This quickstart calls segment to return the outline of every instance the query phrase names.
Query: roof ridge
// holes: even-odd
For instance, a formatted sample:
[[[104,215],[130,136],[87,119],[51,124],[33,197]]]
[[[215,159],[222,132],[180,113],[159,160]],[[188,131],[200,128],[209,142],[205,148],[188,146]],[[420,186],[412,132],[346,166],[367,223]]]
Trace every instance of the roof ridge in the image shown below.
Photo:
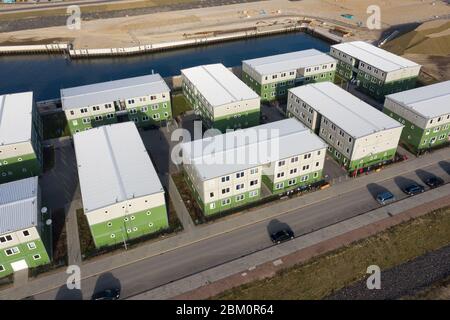
[[[216,81],[216,83],[220,85],[235,101],[240,101],[237,97],[228,90],[208,69],[205,68],[208,67],[204,65],[200,66]],[[229,70],[225,68],[222,64],[216,64],[222,66],[229,72],[230,72]]]
[[[386,58],[366,49],[359,46],[357,46],[353,43],[351,42],[347,44],[364,51],[367,53],[371,54],[383,60],[396,65],[402,68],[406,67],[403,65],[401,65],[391,60],[386,59]],[[360,42],[368,44],[365,42],[361,41]],[[391,53],[385,50],[383,51],[386,51],[387,53]],[[398,57],[402,58],[399,56],[398,56]],[[382,48],[381,50],[383,50]],[[367,63],[366,61],[365,63]]]

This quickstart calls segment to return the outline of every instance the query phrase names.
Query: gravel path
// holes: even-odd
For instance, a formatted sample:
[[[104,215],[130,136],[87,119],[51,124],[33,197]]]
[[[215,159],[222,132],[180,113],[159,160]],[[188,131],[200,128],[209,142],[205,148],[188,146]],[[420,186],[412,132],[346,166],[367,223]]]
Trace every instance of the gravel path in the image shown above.
[[[413,296],[437,282],[450,276],[450,245],[421,256],[415,259],[385,271],[381,271],[381,290],[368,290],[366,286],[366,279],[365,279],[338,291],[327,298],[333,300],[357,300],[361,299],[365,300],[380,299],[398,299],[407,296]]]

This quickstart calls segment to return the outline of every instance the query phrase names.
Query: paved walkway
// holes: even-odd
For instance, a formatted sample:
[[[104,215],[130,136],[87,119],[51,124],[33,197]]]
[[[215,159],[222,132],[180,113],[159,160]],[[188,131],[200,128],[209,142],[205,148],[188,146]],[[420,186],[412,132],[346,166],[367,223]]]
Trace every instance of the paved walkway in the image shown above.
[[[170,197],[178,217],[182,224],[185,231],[188,232],[195,228],[195,225],[191,218],[191,217],[175,184],[171,176],[168,176],[168,188]]]
[[[66,216],[66,227],[68,259],[68,265],[81,265],[82,262],[78,227],[76,210],[83,207],[81,200],[74,200],[65,208]]]
[[[338,248],[360,239],[368,237],[396,224],[427,213],[435,209],[450,205],[450,183],[441,188],[435,189],[411,198],[407,198],[392,204],[338,223],[297,238],[288,242],[259,251],[249,255],[168,284],[130,298],[134,300],[157,299],[166,299],[174,297],[178,299],[205,299],[238,285],[272,276],[279,270],[307,260],[315,256]]]
[[[225,233],[296,210],[303,207],[350,192],[368,184],[379,182],[443,161],[448,165],[450,158],[450,148],[445,148],[427,155],[402,163],[397,163],[379,172],[340,182],[338,186],[330,188],[272,204],[268,204],[263,207],[233,215],[213,223],[198,226],[190,231],[186,231],[130,250],[112,255],[104,256],[84,263],[81,267],[83,279],[91,277],[122,266],[126,265],[179,248]],[[30,281],[27,286],[8,288],[0,292],[0,299],[17,299],[59,287],[65,283],[67,275],[62,271],[50,275],[46,275]]]

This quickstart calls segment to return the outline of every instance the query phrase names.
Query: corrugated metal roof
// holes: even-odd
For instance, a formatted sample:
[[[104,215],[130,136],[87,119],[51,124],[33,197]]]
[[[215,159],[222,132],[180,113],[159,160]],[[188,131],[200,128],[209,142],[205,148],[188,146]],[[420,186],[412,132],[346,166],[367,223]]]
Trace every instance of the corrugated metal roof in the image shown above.
[[[197,89],[213,107],[249,99],[259,99],[259,96],[246,85],[240,79],[224,66],[221,64],[210,64],[181,70],[181,73],[186,76]]]
[[[213,178],[265,164],[282,159],[312,151],[327,148],[325,142],[312,132],[296,119],[290,118],[262,125],[227,133],[212,137],[192,141],[182,144],[183,157],[190,160],[201,176],[204,181]],[[244,161],[240,161],[242,155]]]
[[[170,90],[165,82],[159,74],[152,74],[143,76],[111,81],[63,89],[60,90],[62,107],[64,110],[101,104],[114,101],[121,100],[166,92]]]
[[[36,177],[29,178],[8,183],[0,184],[0,234],[16,231],[38,225],[38,213],[39,212],[37,195],[38,195],[38,178]]]
[[[319,113],[327,118],[356,139],[382,130],[394,128],[402,126],[401,124],[338,86],[330,82],[322,82],[301,86],[288,90],[308,104]]]
[[[382,71],[389,72],[405,68],[418,66],[418,64],[414,62],[394,54],[363,41],[354,41],[333,45],[332,47],[372,66]]]
[[[443,82],[418,88],[405,91],[393,94],[387,96],[387,98],[401,104],[405,107],[410,109],[425,118],[431,118],[450,113],[450,81]]]
[[[84,208],[87,212],[127,200],[161,192],[163,192],[163,188],[134,122],[127,122],[99,127],[78,133],[74,135],[74,141],[80,186]]]
[[[294,70],[300,68],[315,66],[323,64],[332,63],[336,61],[335,59],[328,55],[315,49],[308,49],[310,50],[305,50],[270,56],[248,60],[242,61],[261,75],[273,74],[274,73]]]
[[[31,140],[32,124],[33,93],[34,92],[24,92],[22,93],[9,94],[0,96],[0,145],[12,144]]]

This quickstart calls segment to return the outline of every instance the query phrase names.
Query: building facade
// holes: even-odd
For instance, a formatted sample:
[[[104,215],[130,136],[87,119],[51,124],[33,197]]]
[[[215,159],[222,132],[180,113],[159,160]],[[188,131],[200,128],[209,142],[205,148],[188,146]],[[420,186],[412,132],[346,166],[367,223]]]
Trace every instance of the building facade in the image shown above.
[[[164,190],[150,158],[135,126],[131,121],[117,124],[99,127],[74,135],[74,142],[84,213],[87,219],[93,239],[97,248],[122,243],[134,238],[164,230],[169,227]]]
[[[338,60],[337,69],[337,75],[346,80],[350,81],[354,81],[359,89],[369,95],[379,100],[383,100],[386,95],[414,88],[419,75],[421,66],[416,63],[382,49],[362,41],[354,41],[331,46],[330,55]]]
[[[408,148],[416,152],[436,147],[445,143],[449,143],[450,137],[450,81],[447,81],[435,84],[398,93],[386,96],[383,112],[387,115],[403,124],[405,126],[402,133],[401,140]]]
[[[51,246],[50,239],[51,228],[45,225],[40,209],[40,195],[37,176],[2,184],[0,184],[0,278],[21,270],[35,267],[49,263],[50,259],[46,247]]]
[[[135,122],[138,127],[146,127],[159,124],[172,118],[170,89],[158,73],[149,75],[94,84],[64,89],[61,89],[61,98],[62,108],[65,113],[67,121],[71,134],[87,130],[96,127],[129,120]]]
[[[382,113],[338,86],[329,82],[324,82],[290,89],[288,98],[287,111],[289,117],[295,117],[319,135],[328,145],[328,152],[337,162],[349,171],[354,171],[383,163],[390,160],[395,156],[403,125]]]
[[[244,82],[260,96],[262,101],[269,101],[286,98],[288,89],[304,84],[327,81],[334,81],[335,72],[337,63],[335,59],[330,56],[315,49],[310,49],[260,58],[242,61],[242,78]]]
[[[201,117],[203,124],[205,128],[215,128],[223,132],[229,129],[244,128],[258,125],[260,120],[260,97],[248,87],[235,75],[229,70],[221,64],[211,64],[181,70],[182,80],[182,89],[184,95],[193,107],[195,113]]]
[[[307,128],[295,119],[287,119],[246,129],[184,143],[182,147],[184,177],[203,213],[207,216],[242,206],[260,199],[263,195],[263,188],[267,194],[276,194],[312,184],[321,180],[326,150],[326,144]]]
[[[42,129],[41,121],[33,100],[33,92],[23,92],[25,93],[9,94],[0,96],[0,183],[3,183],[39,175],[42,170],[42,149],[41,145]]]

